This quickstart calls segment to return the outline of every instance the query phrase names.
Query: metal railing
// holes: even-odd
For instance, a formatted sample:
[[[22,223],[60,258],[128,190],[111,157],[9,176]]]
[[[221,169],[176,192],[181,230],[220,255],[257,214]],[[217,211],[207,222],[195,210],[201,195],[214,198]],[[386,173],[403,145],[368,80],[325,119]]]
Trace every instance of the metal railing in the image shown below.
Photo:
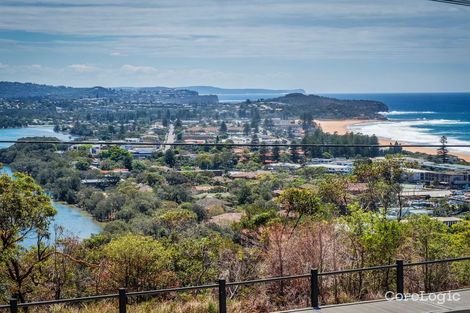
[[[0,144],[43,144],[66,145],[82,145],[86,144],[97,145],[135,146],[160,146],[183,147],[224,147],[228,148],[247,147],[283,147],[287,148],[291,147],[302,148],[443,148],[470,148],[470,144],[446,144],[444,145],[440,143],[436,144],[422,144],[400,143],[398,146],[393,143],[385,144],[346,144],[324,143],[228,143],[224,142],[216,143],[207,142],[203,143],[190,143],[176,142],[172,143],[160,142],[136,142],[114,141],[100,141],[78,140],[61,141],[59,140],[43,140],[37,139],[29,140],[25,139],[13,140],[0,140]]]
[[[312,308],[318,309],[320,306],[319,298],[320,292],[319,277],[377,270],[392,269],[396,269],[396,293],[398,297],[403,296],[404,292],[404,267],[446,263],[470,260],[470,256],[463,257],[437,260],[432,260],[410,263],[406,263],[402,260],[396,260],[396,264],[369,267],[326,272],[319,272],[317,268],[311,269],[310,273],[297,275],[267,278],[254,280],[235,282],[228,282],[224,279],[219,279],[217,284],[213,284],[175,288],[133,292],[127,292],[125,288],[120,288],[116,294],[97,295],[85,297],[32,302],[20,303],[15,298],[11,298],[9,304],[0,305],[0,309],[9,309],[11,313],[18,313],[19,308],[25,308],[58,304],[67,304],[109,299],[118,299],[119,313],[126,313],[128,300],[130,297],[145,296],[153,296],[173,292],[179,292],[212,289],[218,289],[218,301],[219,313],[227,313],[227,287],[236,286],[244,286],[282,281],[287,281],[301,279],[309,279],[310,283],[310,304]]]

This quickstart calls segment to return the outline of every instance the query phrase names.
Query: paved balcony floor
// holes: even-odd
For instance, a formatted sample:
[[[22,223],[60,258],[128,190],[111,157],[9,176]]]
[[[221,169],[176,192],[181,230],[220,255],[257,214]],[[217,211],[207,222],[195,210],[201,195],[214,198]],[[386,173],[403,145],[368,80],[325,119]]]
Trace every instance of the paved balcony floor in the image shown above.
[[[338,305],[327,305],[318,310],[310,309],[303,309],[284,311],[284,313],[311,313],[315,312],[336,313],[420,313],[439,313],[443,312],[466,313],[470,313],[470,289],[464,289],[462,290],[453,291],[452,294],[458,293],[460,296],[460,301],[447,301],[444,303],[440,303],[436,300],[432,301],[413,301],[409,300],[405,301],[389,301],[383,300],[371,301]]]

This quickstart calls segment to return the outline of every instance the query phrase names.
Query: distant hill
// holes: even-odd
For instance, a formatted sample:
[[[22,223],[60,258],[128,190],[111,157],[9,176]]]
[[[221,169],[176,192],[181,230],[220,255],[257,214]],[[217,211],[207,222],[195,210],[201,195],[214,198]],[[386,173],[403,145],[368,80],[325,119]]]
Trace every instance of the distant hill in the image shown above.
[[[209,86],[189,86],[187,87],[179,87],[176,89],[183,89],[192,90],[197,92],[202,95],[202,94],[225,95],[223,94],[236,95],[241,95],[250,94],[254,95],[259,94],[263,95],[264,94],[278,94],[301,93],[305,93],[304,89],[255,89],[251,88],[243,89],[239,89],[221,88]]]
[[[98,98],[119,99],[125,101],[145,101],[165,103],[183,104],[187,103],[202,104],[218,104],[218,99],[216,95],[199,95],[198,91],[186,90],[182,90],[164,87],[151,87],[135,88],[131,87],[113,88],[95,87],[85,88],[81,88],[61,86],[54,86],[29,83],[10,82],[2,81],[0,84],[0,98],[9,99],[42,98],[64,100],[69,99],[92,98]]]
[[[388,107],[382,102],[366,100],[343,100],[315,95],[306,95],[302,89],[290,90],[250,89],[227,89],[208,86],[194,86],[178,88],[158,87],[131,87],[109,88],[100,87],[80,88],[61,86],[53,86],[30,83],[8,82],[2,81],[0,85],[0,98],[9,99],[44,98],[56,100],[88,98],[105,98],[127,102],[153,102],[179,104],[219,104],[219,97],[223,100],[232,99],[240,103],[249,98],[269,100],[259,100],[260,102],[269,103],[273,106],[282,107],[282,111],[290,116],[299,116],[305,113],[311,114],[313,118],[335,119],[340,118],[383,118],[379,113],[388,111]]]
[[[111,89],[100,87],[80,88],[61,86],[54,86],[29,83],[10,82],[2,81],[0,84],[0,98],[29,98],[40,97],[63,98],[97,97],[95,96],[104,97],[113,95],[115,91]]]
[[[307,95],[300,93],[293,93],[280,97],[267,100],[264,102],[275,104],[281,104],[284,111],[293,116],[298,116],[302,114],[311,114],[313,118],[330,119],[365,118],[383,118],[383,116],[378,113],[388,111],[388,107],[383,103],[378,101],[364,100],[343,100],[315,95]]]

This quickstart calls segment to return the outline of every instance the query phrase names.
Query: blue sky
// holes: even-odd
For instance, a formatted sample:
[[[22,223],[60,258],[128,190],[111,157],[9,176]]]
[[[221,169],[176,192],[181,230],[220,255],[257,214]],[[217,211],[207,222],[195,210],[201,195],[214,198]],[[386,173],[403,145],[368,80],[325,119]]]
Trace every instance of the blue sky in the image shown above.
[[[421,0],[203,0],[100,0],[1,0],[0,5],[0,80],[17,81],[76,86],[166,86],[211,85],[225,87],[303,88],[312,93],[335,92],[394,92],[435,91],[470,91],[470,8]]]

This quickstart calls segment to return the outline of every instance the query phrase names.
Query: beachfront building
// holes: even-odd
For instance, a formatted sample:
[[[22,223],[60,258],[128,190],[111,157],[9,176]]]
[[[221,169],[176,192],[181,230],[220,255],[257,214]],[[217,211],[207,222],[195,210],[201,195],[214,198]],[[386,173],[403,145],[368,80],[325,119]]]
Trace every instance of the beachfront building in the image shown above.
[[[353,170],[353,166],[351,165],[343,165],[331,163],[325,163],[321,164],[309,164],[304,167],[323,169],[326,173],[333,174],[351,174]]]
[[[454,171],[450,170],[444,171],[435,171],[423,169],[415,169],[410,168],[406,169],[407,175],[407,180],[411,183],[436,184],[445,185],[451,187],[457,188],[468,189],[470,182],[470,172],[462,171]]]

